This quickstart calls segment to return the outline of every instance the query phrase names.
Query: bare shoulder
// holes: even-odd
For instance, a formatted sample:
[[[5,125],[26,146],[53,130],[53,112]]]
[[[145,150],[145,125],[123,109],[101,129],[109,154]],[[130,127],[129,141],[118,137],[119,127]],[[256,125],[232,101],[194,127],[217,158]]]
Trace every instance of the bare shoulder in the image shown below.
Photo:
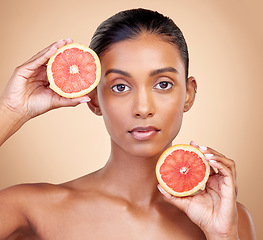
[[[23,213],[24,215],[29,212],[32,208],[32,204],[37,203],[40,207],[41,203],[46,203],[54,201],[57,201],[62,198],[66,195],[67,191],[63,186],[50,184],[46,183],[41,183],[37,184],[22,184],[14,186],[4,189],[0,191],[0,202],[2,207],[3,205],[5,209],[10,205],[19,212]]]
[[[40,183],[26,184],[22,184],[14,186],[4,189],[0,191],[0,202],[6,202],[6,204],[11,203],[19,206],[25,209],[29,204],[29,208],[32,209],[32,204],[37,203],[39,207],[48,204],[52,204],[60,202],[68,201],[69,198],[73,197],[79,193],[83,192],[84,189],[87,190],[91,184],[89,184],[89,177],[85,176],[85,180],[83,180],[84,177],[60,184]]]
[[[256,236],[254,224],[251,216],[249,212],[245,206],[240,203],[237,203],[238,215],[238,228],[240,240],[252,240],[256,239]]]
[[[26,203],[27,202],[34,199],[35,198],[41,198],[51,194],[60,193],[62,193],[65,188],[61,185],[57,185],[46,183],[36,183],[32,184],[23,184],[17,185],[4,189],[0,191],[0,199],[4,199],[6,198],[10,199],[14,198],[14,202],[18,201],[22,203],[23,203],[23,199]]]
[[[0,239],[6,239],[13,234],[19,231],[29,231],[31,222],[29,221],[34,215],[35,210],[39,210],[41,203],[49,203],[52,195],[54,200],[56,195],[61,196],[63,191],[61,187],[56,187],[55,185],[47,184],[23,184],[4,189],[0,191]]]

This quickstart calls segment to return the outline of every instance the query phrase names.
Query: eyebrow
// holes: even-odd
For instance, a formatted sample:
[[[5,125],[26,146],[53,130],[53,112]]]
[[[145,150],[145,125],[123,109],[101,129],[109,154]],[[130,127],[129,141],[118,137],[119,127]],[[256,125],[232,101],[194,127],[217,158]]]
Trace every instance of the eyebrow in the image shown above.
[[[174,69],[176,68],[170,67],[166,67],[168,68],[164,68],[153,70],[150,74],[151,78],[152,77],[159,74],[167,72],[178,73],[178,70]]]
[[[108,70],[107,70],[104,76],[105,76],[111,73],[115,73],[120,74],[127,77],[131,77],[132,76],[128,73],[124,71],[117,69],[110,69]]]
[[[154,70],[150,72],[150,76],[152,77],[159,74],[167,72],[178,73],[178,70],[174,69],[176,68],[170,67],[166,67],[168,68],[163,68]],[[111,73],[115,73],[120,74],[127,77],[131,77],[132,76],[128,73],[124,71],[117,69],[112,68],[112,69],[107,70],[104,76],[105,76]]]

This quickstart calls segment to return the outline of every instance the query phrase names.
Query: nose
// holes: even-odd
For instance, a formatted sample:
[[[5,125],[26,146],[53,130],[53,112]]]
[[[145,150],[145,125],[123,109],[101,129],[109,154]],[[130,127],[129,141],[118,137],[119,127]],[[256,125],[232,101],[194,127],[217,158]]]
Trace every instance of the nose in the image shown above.
[[[146,119],[146,118],[154,116],[155,112],[154,96],[153,95],[151,91],[146,89],[142,89],[136,93],[134,97],[133,116],[137,118],[141,118]]]

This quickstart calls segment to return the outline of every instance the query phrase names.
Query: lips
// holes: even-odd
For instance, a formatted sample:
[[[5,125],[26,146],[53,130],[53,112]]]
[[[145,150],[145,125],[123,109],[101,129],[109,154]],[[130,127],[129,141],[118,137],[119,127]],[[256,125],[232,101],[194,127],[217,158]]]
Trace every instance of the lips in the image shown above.
[[[160,132],[160,130],[155,127],[151,126],[146,126],[148,127],[137,127],[128,132],[131,134],[134,139],[142,141],[148,140],[150,139]]]

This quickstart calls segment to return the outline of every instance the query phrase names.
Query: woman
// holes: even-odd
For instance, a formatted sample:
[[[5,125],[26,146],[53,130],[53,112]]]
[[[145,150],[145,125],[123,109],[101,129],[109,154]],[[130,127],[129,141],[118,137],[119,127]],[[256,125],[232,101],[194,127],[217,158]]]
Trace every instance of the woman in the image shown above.
[[[61,46],[71,43],[72,39],[62,40],[53,44],[16,69],[0,99],[0,110],[1,114],[0,125],[1,130],[0,139],[1,144],[19,129],[27,121],[54,108],[77,105],[87,101],[89,107],[95,114],[103,116],[111,141],[111,152],[107,163],[102,169],[75,180],[60,185],[44,184],[27,184],[11,187],[0,192],[0,239],[77,239],[247,239],[255,239],[254,227],[248,211],[240,204],[236,202],[236,172],[234,162],[223,155],[210,148],[191,143],[203,151],[211,166],[218,168],[219,173],[210,177],[205,191],[194,196],[182,198],[176,198],[171,196],[158,186],[154,171],[156,162],[162,152],[172,144],[180,129],[184,112],[188,111],[193,106],[197,84],[194,77],[188,77],[188,50],[183,36],[179,28],[168,18],[156,12],[142,9],[135,9],[118,13],[101,24],[93,36],[90,46],[100,57],[102,69],[102,77],[98,87],[87,96],[76,99],[66,99],[57,95],[49,89],[46,73],[46,62]]]

